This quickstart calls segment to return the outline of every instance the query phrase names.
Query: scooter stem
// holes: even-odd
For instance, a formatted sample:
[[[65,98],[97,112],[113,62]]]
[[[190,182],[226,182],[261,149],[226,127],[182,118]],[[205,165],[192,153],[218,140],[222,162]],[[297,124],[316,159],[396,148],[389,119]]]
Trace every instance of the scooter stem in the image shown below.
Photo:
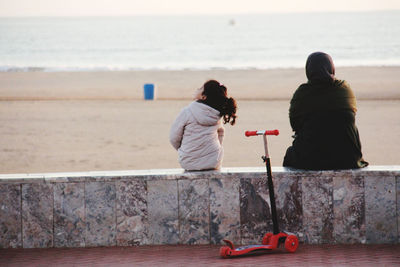
[[[266,135],[263,135],[264,145],[265,151],[265,155],[263,159],[266,165],[268,185],[270,200],[271,212],[273,224],[273,234],[275,235],[279,233],[279,228],[277,216],[275,199],[273,182],[272,177],[271,165],[268,150],[267,138]]]

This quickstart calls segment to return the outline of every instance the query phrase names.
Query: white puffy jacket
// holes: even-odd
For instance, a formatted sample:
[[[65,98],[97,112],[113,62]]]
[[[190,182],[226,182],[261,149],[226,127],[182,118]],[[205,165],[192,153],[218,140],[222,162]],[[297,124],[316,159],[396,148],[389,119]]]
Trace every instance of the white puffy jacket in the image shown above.
[[[170,131],[170,141],[173,147],[178,150],[180,166],[188,171],[214,169],[220,169],[223,157],[223,149],[222,144],[224,133],[224,129],[222,125],[220,113],[219,111],[205,104],[198,102],[193,102],[180,112],[173,124]]]

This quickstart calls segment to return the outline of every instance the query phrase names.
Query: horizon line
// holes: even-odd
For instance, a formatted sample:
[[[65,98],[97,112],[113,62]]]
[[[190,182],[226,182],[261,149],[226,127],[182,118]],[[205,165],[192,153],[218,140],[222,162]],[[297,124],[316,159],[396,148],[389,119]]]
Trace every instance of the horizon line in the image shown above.
[[[317,11],[293,11],[261,12],[246,12],[240,13],[236,12],[228,13],[170,13],[148,13],[126,14],[80,14],[72,15],[74,14],[54,15],[0,15],[0,18],[65,18],[90,17],[94,18],[99,17],[136,17],[157,16],[161,17],[178,16],[184,17],[187,16],[235,16],[258,15],[279,15],[302,14],[324,14],[347,13],[373,13],[400,12],[400,9],[380,9],[378,10],[337,10],[329,11],[325,10]]]

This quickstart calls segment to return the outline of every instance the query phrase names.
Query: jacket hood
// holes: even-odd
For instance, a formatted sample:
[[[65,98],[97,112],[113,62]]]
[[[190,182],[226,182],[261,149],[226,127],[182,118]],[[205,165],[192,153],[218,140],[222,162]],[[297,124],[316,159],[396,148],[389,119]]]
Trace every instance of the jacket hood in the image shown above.
[[[195,119],[199,124],[208,126],[217,124],[220,118],[221,118],[220,113],[219,111],[205,104],[197,102],[192,102],[188,107],[190,111]]]

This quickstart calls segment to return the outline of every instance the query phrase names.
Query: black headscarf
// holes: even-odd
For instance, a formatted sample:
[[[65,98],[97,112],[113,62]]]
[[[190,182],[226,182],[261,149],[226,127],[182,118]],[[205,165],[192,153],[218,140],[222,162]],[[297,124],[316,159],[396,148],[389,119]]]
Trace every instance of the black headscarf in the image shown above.
[[[335,69],[332,58],[328,54],[321,52],[316,52],[309,55],[306,64],[306,75],[310,83],[314,83],[321,82],[326,83],[326,82],[330,83],[334,82],[335,78]]]

